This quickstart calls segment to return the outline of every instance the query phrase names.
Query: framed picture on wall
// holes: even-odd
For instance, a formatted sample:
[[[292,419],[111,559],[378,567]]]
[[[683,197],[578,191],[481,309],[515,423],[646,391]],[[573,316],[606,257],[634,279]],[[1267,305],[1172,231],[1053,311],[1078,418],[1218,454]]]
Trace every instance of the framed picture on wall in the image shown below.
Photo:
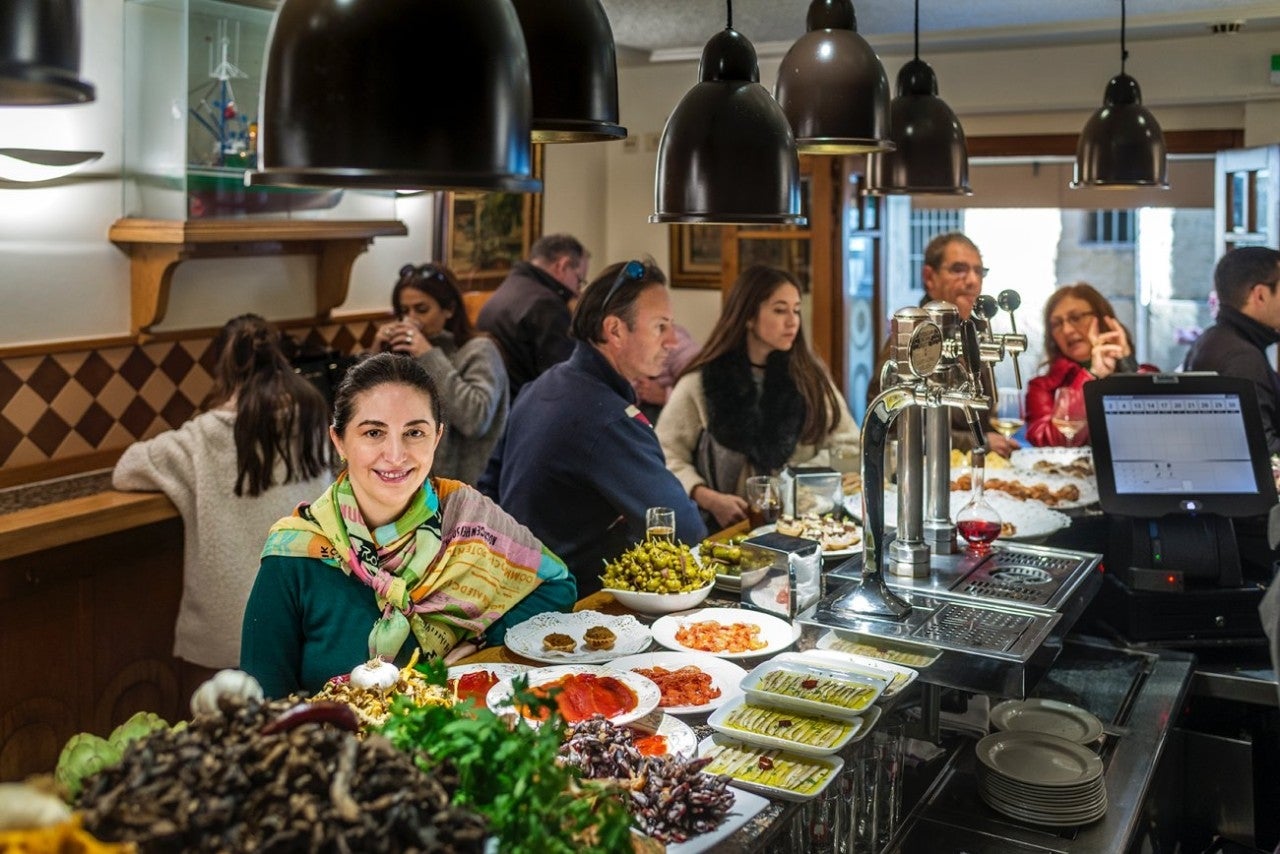
[[[718,289],[720,285],[722,265],[722,226],[709,224],[669,225],[670,262],[669,273],[671,284],[677,286]]]
[[[493,290],[503,281],[515,263],[526,258],[533,243],[542,233],[543,196],[540,192],[525,194],[498,192],[446,191],[437,194],[436,229],[434,256],[454,272],[463,290]],[[533,145],[534,176],[542,176],[542,145]]]

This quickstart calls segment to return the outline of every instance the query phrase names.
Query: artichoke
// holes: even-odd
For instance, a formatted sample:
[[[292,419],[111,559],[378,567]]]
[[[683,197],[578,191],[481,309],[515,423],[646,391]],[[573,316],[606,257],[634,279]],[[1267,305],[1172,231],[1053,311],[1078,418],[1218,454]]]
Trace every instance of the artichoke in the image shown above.
[[[152,712],[146,711],[139,711],[114,729],[108,737],[109,743],[122,753],[129,743],[154,731],[168,729],[169,725],[166,721]]]
[[[55,780],[67,796],[69,801],[74,801],[78,797],[85,779],[119,762],[122,757],[122,750],[103,738],[87,733],[79,733],[70,738],[60,753],[55,772]]]

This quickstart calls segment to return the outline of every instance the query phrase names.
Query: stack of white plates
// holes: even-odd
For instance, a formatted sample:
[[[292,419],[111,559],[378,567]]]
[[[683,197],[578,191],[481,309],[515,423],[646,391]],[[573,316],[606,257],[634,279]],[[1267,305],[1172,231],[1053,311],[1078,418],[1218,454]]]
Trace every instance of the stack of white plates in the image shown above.
[[[1035,824],[1059,827],[1086,824],[1105,816],[1107,804],[1102,761],[1091,750],[1060,737],[1037,732],[1008,731],[993,734],[981,739],[976,748],[979,795],[992,808],[1010,817]]]

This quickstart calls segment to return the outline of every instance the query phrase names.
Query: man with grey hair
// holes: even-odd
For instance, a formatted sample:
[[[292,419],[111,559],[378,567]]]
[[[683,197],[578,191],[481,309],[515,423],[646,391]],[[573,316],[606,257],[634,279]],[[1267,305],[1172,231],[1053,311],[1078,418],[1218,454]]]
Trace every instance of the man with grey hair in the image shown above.
[[[515,263],[511,272],[484,305],[477,318],[476,327],[491,336],[503,354],[513,400],[521,388],[552,366],[568,358],[574,346],[568,334],[572,304],[579,296],[587,277],[590,255],[575,237],[565,234],[545,235],[534,243],[528,260]]]
[[[1280,453],[1280,378],[1268,359],[1266,351],[1269,346],[1280,342],[1280,292],[1276,289],[1280,279],[1280,253],[1273,249],[1255,246],[1238,248],[1226,253],[1217,263],[1214,273],[1214,288],[1220,305],[1216,321],[1191,346],[1183,362],[1183,369],[1190,371],[1213,371],[1226,376],[1250,379],[1255,383],[1268,449],[1272,454]]]

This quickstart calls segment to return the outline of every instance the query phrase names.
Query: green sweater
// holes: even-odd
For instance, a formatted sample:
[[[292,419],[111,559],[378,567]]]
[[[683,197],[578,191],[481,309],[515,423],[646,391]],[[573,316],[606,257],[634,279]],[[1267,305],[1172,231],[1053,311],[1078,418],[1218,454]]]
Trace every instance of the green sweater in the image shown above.
[[[263,558],[245,612],[242,634],[240,668],[257,678],[269,699],[300,692],[310,695],[319,691],[328,679],[348,672],[368,659],[368,634],[381,614],[372,591],[356,578],[313,558],[270,556]],[[546,580],[489,628],[484,637],[489,644],[501,644],[508,628],[542,612],[571,610],[576,598],[576,585],[571,575],[560,573],[560,577]],[[416,644],[409,639],[395,663],[405,666]]]

